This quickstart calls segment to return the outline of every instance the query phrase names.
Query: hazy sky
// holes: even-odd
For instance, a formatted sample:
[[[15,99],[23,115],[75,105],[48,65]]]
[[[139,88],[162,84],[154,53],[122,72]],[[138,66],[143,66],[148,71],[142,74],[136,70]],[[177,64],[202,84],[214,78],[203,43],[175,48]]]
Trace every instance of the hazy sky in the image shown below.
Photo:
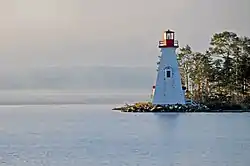
[[[196,51],[204,51],[208,46],[210,38],[213,33],[228,30],[233,31],[241,35],[250,36],[250,0],[244,0],[166,0],[62,0],[0,0],[0,90],[23,89],[92,89],[100,91],[96,89],[145,89],[150,92],[156,76],[156,65],[157,57],[160,53],[157,46],[162,37],[162,32],[169,28],[175,31],[181,47],[189,43]],[[146,66],[148,67],[124,68],[113,68],[117,65],[126,66]],[[94,67],[97,65],[112,66],[103,68]],[[83,66],[92,66],[87,68]]]
[[[0,0],[0,66],[16,69],[16,67],[37,66],[46,66],[57,65],[61,66],[76,65],[92,65],[96,64],[111,65],[131,65],[154,66],[160,51],[157,49],[158,40],[161,39],[162,31],[169,28],[175,30],[179,41],[181,45],[190,44],[194,49],[203,51],[207,47],[211,34],[225,30],[231,30],[241,35],[245,35],[250,36],[250,0],[244,0],[150,0],[63,0]]]

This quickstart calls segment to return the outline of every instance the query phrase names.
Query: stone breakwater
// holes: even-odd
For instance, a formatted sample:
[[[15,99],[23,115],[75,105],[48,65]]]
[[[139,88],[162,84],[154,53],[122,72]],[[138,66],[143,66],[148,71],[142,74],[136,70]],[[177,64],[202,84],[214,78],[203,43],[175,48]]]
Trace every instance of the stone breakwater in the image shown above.
[[[230,112],[234,113],[245,112],[249,112],[249,110],[221,110],[223,109],[213,110],[211,109],[205,105],[200,104],[198,105],[184,105],[178,104],[162,106],[160,105],[153,105],[152,103],[148,102],[142,103],[144,102],[141,102],[130,105],[128,104],[125,104],[125,106],[113,108],[112,110],[118,110],[122,112],[150,112],[154,113],[159,112],[180,112],[184,113],[189,112],[196,112],[211,113],[215,113]]]

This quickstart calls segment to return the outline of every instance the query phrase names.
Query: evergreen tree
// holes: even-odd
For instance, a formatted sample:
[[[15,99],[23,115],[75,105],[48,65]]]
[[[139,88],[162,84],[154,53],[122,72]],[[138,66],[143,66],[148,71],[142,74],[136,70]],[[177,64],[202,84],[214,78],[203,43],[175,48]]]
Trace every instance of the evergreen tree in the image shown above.
[[[209,48],[205,53],[195,52],[192,51],[191,47],[187,45],[179,50],[178,57],[178,62],[180,66],[182,79],[182,83],[186,85],[188,91],[190,91],[194,99],[202,102],[217,101],[226,101],[231,103],[235,103],[250,102],[250,38],[246,37],[239,37],[236,33],[232,32],[224,31],[226,32],[216,33],[212,36]]]

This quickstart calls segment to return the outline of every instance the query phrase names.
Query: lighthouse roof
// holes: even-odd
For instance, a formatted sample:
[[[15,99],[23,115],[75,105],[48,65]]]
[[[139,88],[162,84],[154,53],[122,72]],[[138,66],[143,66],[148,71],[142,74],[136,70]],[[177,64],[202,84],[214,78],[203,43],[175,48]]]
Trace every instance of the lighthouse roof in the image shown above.
[[[164,32],[170,33],[174,33],[174,31],[168,29],[167,31]]]

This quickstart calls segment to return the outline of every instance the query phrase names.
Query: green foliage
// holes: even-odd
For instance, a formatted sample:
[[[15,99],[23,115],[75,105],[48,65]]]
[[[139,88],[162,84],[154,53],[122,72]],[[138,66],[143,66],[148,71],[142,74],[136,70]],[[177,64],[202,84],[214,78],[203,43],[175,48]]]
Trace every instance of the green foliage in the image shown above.
[[[213,100],[220,101],[225,101],[233,103],[237,103],[246,102],[246,98],[249,98],[250,90],[250,38],[246,37],[240,37],[235,33],[226,31],[221,33],[216,33],[212,36],[208,50],[204,53],[197,52],[193,52],[190,46],[188,45],[180,49],[178,56],[178,62],[180,66],[182,79],[182,83],[186,86],[189,93],[193,98],[195,100],[202,102],[208,102]]]

